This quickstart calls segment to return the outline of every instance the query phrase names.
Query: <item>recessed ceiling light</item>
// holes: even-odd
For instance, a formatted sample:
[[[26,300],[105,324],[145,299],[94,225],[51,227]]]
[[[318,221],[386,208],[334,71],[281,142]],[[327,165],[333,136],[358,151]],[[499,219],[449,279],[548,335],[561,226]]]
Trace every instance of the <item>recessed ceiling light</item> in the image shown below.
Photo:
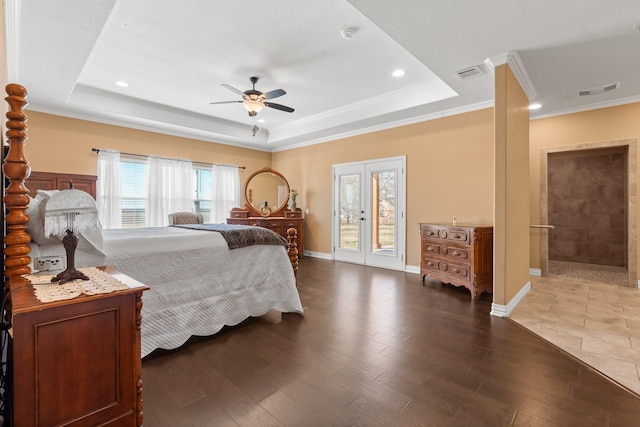
[[[397,69],[392,72],[392,76],[395,77],[401,77],[405,75],[405,71],[401,69]]]
[[[534,104],[530,104],[529,107],[530,110],[536,110],[541,108],[542,106],[541,104],[537,103],[532,103]]]
[[[127,83],[123,81],[116,81],[115,84],[120,87],[129,87],[128,83]]]
[[[267,121],[264,119],[258,119],[257,121],[260,123],[264,123]]]

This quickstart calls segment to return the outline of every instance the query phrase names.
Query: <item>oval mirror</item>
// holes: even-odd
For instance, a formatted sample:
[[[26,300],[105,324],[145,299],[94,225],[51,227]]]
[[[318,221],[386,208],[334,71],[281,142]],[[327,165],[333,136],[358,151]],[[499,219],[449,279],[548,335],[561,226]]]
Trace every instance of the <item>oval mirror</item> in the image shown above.
[[[247,209],[257,216],[261,215],[260,210],[266,205],[271,212],[271,215],[276,216],[282,212],[286,207],[288,202],[290,189],[287,181],[282,174],[268,167],[255,172],[247,178],[244,189],[244,196]]]

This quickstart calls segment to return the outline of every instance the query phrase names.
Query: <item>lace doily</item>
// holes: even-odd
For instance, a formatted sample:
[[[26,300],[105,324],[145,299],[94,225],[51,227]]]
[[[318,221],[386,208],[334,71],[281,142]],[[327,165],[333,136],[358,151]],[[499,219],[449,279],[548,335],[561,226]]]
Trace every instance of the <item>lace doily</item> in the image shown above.
[[[34,288],[36,298],[44,303],[72,299],[76,298],[82,295],[92,295],[109,293],[121,290],[125,290],[129,288],[128,286],[107,273],[94,267],[89,267],[77,269],[89,277],[88,281],[78,279],[64,284],[52,283],[51,280],[56,275],[37,275],[33,274],[25,276],[32,284]]]

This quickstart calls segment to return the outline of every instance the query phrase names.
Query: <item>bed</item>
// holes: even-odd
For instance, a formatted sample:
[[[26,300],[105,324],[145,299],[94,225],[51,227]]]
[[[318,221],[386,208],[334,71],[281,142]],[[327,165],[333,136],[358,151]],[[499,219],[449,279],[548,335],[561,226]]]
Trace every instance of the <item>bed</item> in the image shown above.
[[[142,320],[142,358],[157,349],[176,349],[193,336],[205,336],[214,334],[227,325],[236,325],[249,317],[262,315],[271,310],[277,310],[284,313],[304,313],[296,286],[297,257],[294,230],[291,234],[288,245],[256,245],[230,249],[220,233],[207,230],[198,230],[172,227],[118,230],[103,230],[97,234],[81,236],[76,255],[76,267],[103,265],[110,265],[151,288],[143,294]],[[7,101],[10,106],[7,125],[10,149],[3,168],[10,183],[5,192],[5,203],[9,212],[6,218],[7,232],[5,254],[5,277],[29,274],[33,259],[45,256],[64,255],[64,250],[60,242],[36,238],[39,219],[34,210],[34,199],[27,194],[29,185],[29,166],[23,151],[26,134],[26,117],[22,110],[26,104],[24,87],[9,84]]]

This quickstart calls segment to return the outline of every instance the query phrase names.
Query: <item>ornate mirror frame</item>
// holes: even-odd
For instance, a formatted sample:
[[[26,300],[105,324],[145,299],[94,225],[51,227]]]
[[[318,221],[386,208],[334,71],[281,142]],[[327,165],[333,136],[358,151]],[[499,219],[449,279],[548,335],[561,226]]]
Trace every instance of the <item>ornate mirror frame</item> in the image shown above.
[[[289,198],[290,190],[289,184],[285,177],[279,172],[268,167],[266,167],[252,173],[245,182],[243,195],[246,208],[251,214],[251,216],[264,216],[262,217],[271,216],[284,216],[284,211],[286,210]],[[286,197],[281,205],[274,207],[268,212],[262,211],[262,209],[253,205],[252,201],[253,199],[252,190],[250,187],[251,180],[257,176],[266,173],[274,175],[280,178],[286,187]]]

